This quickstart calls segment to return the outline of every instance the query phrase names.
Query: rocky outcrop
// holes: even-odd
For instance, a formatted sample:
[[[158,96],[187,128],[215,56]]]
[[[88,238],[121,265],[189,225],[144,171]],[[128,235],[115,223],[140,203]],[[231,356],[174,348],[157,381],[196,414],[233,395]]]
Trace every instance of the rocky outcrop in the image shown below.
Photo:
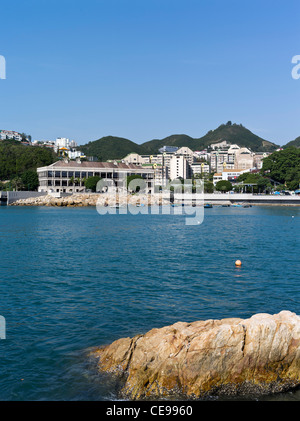
[[[121,393],[131,399],[138,399],[148,397],[160,397],[180,393],[194,399],[208,394],[237,394],[282,392],[300,385],[300,317],[288,311],[283,311],[276,315],[258,314],[244,320],[236,318],[217,320],[198,321],[191,323],[178,322],[170,326],[151,330],[146,334],[128,338],[120,339],[105,347],[94,350],[91,355],[98,358],[99,370],[118,374],[123,377],[124,385]]]
[[[141,195],[121,194],[113,195],[115,194],[80,193],[76,193],[74,194],[62,197],[56,197],[52,195],[48,195],[23,199],[17,201],[12,203],[11,206],[70,206],[74,207],[85,206],[107,206],[116,205],[125,206],[128,204],[137,205],[135,204],[146,205],[162,205],[162,198],[158,195]]]

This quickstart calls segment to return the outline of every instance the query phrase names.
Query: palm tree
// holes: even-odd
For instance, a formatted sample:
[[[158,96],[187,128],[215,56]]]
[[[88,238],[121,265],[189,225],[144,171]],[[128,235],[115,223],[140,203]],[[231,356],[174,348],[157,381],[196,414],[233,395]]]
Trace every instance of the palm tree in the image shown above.
[[[17,192],[19,188],[20,189],[24,187],[24,185],[22,179],[20,177],[16,176],[15,178],[11,180],[12,184],[12,187],[15,188],[15,189]]]

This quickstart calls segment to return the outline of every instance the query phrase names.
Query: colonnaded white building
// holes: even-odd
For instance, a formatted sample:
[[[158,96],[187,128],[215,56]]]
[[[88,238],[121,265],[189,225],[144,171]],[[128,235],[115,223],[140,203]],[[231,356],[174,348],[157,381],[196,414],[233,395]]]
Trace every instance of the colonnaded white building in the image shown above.
[[[152,192],[154,181],[155,172],[153,168],[146,168],[140,165],[132,164],[127,164],[115,161],[111,162],[93,162],[76,160],[72,161],[65,159],[56,162],[48,166],[38,168],[37,171],[39,179],[39,192],[54,193],[71,193],[84,192],[85,188],[84,181],[88,178],[94,176],[98,176],[104,179],[111,180],[110,185],[115,186],[119,191],[126,187],[126,182],[127,176],[138,175],[142,177],[146,182],[147,192]]]

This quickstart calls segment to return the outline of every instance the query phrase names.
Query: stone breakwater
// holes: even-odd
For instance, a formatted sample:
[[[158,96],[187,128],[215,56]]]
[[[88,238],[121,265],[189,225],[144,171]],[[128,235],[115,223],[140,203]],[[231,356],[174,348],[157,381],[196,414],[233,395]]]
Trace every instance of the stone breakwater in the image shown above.
[[[91,356],[96,357],[98,370],[118,374],[124,383],[121,394],[129,399],[152,398],[182,394],[190,398],[197,398],[215,394],[225,395],[282,392],[300,385],[300,317],[288,311],[283,311],[276,315],[258,314],[248,319],[233,318],[218,320],[197,321],[192,323],[179,322],[167,327],[151,330],[146,334],[133,337],[120,339],[107,346],[92,351]]]
[[[90,206],[96,206],[97,204],[101,206],[112,206],[117,204],[121,206],[124,206],[128,204],[137,205],[160,205],[165,203],[159,195],[138,195],[120,194],[116,196],[115,195],[102,193],[102,194],[79,193],[68,196],[58,198],[51,195],[22,199],[12,203],[11,206],[67,206],[71,207]]]

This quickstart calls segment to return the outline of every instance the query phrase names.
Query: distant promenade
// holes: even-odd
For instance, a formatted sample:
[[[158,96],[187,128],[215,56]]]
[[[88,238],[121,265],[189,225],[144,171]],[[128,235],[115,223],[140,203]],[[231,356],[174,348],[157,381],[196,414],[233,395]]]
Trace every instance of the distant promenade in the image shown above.
[[[270,195],[246,194],[247,193],[234,194],[226,193],[222,194],[215,193],[211,194],[204,194],[204,198],[205,202],[209,202],[213,204],[221,204],[226,203],[230,204],[244,202],[255,205],[293,205],[300,206],[300,195],[291,195],[287,196],[279,195]]]
[[[121,205],[132,204],[136,201],[137,204],[150,205],[166,205],[170,203],[170,194],[139,194],[134,195],[126,194],[90,193],[58,194],[51,194],[19,191],[21,192],[0,192],[2,205],[37,206],[96,206],[98,199],[100,199],[101,203],[108,206],[118,203]],[[205,203],[210,203],[213,205],[231,205],[235,203],[245,203],[253,205],[267,205],[300,206],[300,195],[294,195],[285,196],[277,195],[262,195],[238,193],[234,194],[227,193],[199,194],[182,194],[176,193],[174,196],[174,203],[190,205],[194,204],[199,206]]]

